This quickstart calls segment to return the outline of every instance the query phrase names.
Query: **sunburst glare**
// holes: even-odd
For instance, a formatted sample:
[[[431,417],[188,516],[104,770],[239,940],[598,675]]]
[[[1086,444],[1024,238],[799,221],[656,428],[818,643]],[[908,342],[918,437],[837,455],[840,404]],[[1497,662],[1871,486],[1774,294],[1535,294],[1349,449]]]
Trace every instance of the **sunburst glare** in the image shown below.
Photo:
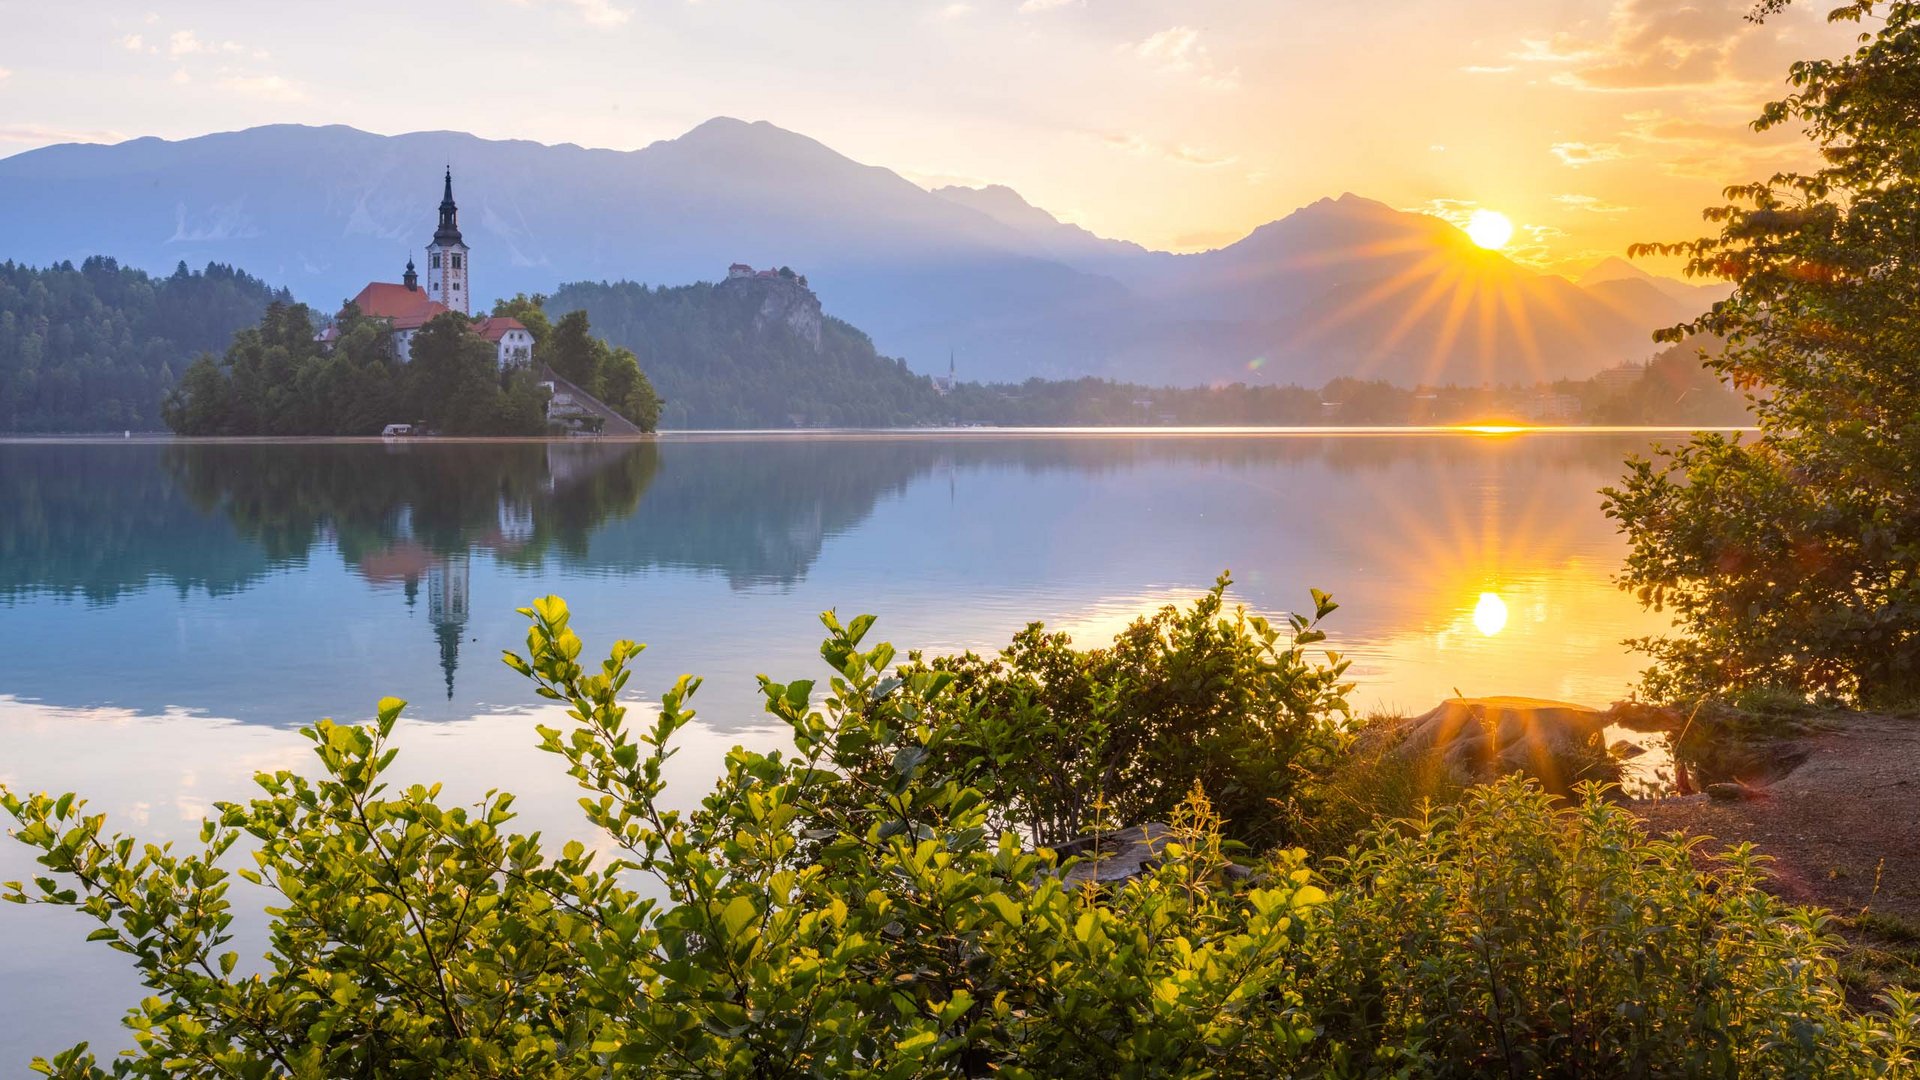
[[[1468,236],[1479,247],[1490,250],[1503,249],[1513,237],[1515,228],[1511,220],[1504,214],[1486,209],[1476,209],[1471,215],[1465,227]]]

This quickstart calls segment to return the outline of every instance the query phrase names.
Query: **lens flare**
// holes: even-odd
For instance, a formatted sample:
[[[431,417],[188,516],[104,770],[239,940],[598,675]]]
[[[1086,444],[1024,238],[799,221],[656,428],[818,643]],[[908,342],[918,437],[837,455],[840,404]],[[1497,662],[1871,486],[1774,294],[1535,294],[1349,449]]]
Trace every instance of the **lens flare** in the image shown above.
[[[1483,635],[1490,637],[1499,634],[1508,622],[1508,610],[1504,600],[1495,592],[1482,592],[1473,611],[1472,619],[1475,626]]]

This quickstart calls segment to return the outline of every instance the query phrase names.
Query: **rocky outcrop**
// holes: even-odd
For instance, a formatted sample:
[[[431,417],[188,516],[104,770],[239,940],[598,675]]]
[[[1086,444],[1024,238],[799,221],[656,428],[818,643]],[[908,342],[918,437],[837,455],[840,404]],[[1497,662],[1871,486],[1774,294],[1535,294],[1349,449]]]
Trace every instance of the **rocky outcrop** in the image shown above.
[[[816,352],[821,348],[822,307],[818,298],[801,278],[784,276],[778,273],[762,273],[749,276],[729,278],[714,287],[724,295],[745,297],[754,304],[754,327],[757,332],[779,329],[809,343]]]
[[[1425,768],[1438,767],[1453,781],[1462,785],[1482,783],[1518,771],[1536,779],[1550,792],[1565,794],[1582,781],[1617,781],[1620,774],[1603,741],[1603,732],[1612,720],[1611,713],[1562,702],[1518,697],[1450,698],[1423,715],[1377,723],[1362,733],[1356,752],[1370,758]]]

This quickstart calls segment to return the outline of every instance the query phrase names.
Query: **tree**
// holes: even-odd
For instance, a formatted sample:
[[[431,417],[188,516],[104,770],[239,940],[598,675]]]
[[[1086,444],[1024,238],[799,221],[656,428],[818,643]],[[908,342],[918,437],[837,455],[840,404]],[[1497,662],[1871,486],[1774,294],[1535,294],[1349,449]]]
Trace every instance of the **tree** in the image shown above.
[[[640,369],[637,359],[629,349],[608,350],[603,369],[604,402],[646,432],[655,431],[658,425],[662,402],[646,375]]]
[[[1724,339],[1725,348],[1706,362],[1751,396],[1761,433],[1752,440],[1707,435],[1650,459],[1635,459],[1622,483],[1606,491],[1607,506],[1632,544],[1622,584],[1652,606],[1673,611],[1679,635],[1642,642],[1656,660],[1646,684],[1658,696],[1774,690],[1876,703],[1920,698],[1920,332],[1920,142],[1920,2],[1860,0],[1834,10],[1834,21],[1879,21],[1849,56],[1793,64],[1792,94],[1765,107],[1755,129],[1800,125],[1821,153],[1819,167],[1727,189],[1728,204],[1704,211],[1720,233],[1687,243],[1641,245],[1635,250],[1685,255],[1689,274],[1731,280],[1736,293],[1691,323],[1662,332],[1666,341],[1698,333]],[[1768,0],[1753,17],[1764,18],[1787,6],[1787,0]]]
[[[97,255],[76,266],[68,261],[41,268],[0,262],[0,431],[89,431],[152,430],[161,426],[163,401],[197,355],[225,348],[236,331],[258,322],[271,302],[291,303],[289,295],[231,268],[213,263],[197,273],[180,264],[170,276],[154,277]]]
[[[587,313],[581,309],[565,314],[554,327],[546,342],[536,355],[556,373],[596,397],[600,396],[600,361],[604,346],[592,335]]]
[[[416,414],[438,433],[462,435],[495,433],[490,425],[501,388],[495,348],[472,331],[466,317],[454,311],[436,316],[413,335],[410,345],[411,360],[407,368],[409,396]]]

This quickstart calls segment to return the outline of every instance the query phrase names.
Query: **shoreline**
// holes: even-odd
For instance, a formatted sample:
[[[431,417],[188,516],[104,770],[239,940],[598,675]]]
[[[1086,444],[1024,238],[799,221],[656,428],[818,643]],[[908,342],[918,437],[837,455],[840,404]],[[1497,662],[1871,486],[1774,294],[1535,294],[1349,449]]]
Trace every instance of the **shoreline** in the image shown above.
[[[1430,425],[1384,426],[1354,425],[1350,426],[1157,426],[1151,427],[1095,426],[852,428],[672,429],[639,436],[412,436],[400,439],[376,436],[180,436],[156,432],[116,436],[108,433],[52,433],[0,434],[0,445],[192,444],[207,445],[609,444],[634,445],[662,442],[737,440],[789,441],[810,439],[1019,438],[1153,438],[1478,437],[1619,435],[1689,435],[1701,432],[1756,432],[1758,428],[1741,426],[1483,425]]]

